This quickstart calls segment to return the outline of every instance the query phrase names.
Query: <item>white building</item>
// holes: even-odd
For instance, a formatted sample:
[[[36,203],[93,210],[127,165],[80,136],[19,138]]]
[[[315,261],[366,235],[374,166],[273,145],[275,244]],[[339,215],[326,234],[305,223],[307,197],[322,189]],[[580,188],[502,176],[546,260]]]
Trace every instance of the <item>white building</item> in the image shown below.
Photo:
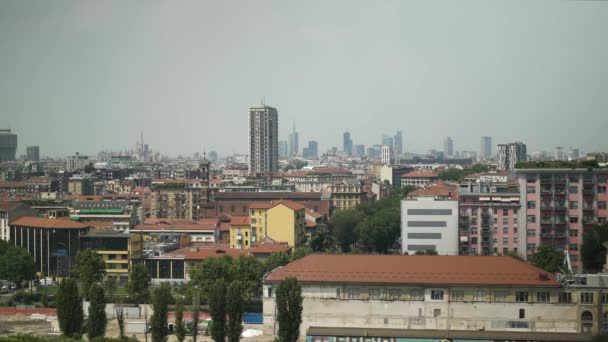
[[[73,156],[69,156],[66,161],[66,171],[71,172],[81,170],[83,170],[85,166],[89,164],[89,157],[87,156],[81,155],[77,153]]]
[[[386,165],[390,165],[394,159],[393,153],[393,149],[392,147],[387,145],[383,145],[381,151],[381,159],[382,163]]]
[[[278,113],[277,109],[264,105],[251,107],[249,111],[249,173],[266,173],[278,171]]]
[[[308,341],[384,341],[503,340],[590,341],[591,335],[580,335],[582,328],[579,322],[579,297],[563,289],[553,275],[512,257],[486,256],[413,256],[391,255],[342,255],[312,254],[277,269],[265,276],[263,286],[264,334],[276,335],[278,328],[276,321],[276,292],[279,282],[288,277],[296,277],[302,286],[303,306],[300,334]]]
[[[423,187],[432,183],[436,182],[439,178],[438,173],[434,172],[409,172],[401,176],[401,187],[409,186],[413,186],[418,188]]]
[[[526,145],[521,142],[514,142],[516,143],[504,144],[498,144],[498,153],[497,157],[498,167],[499,170],[506,170],[511,171],[515,169],[516,163],[527,160],[527,150]]]
[[[458,201],[455,199],[442,199],[432,196],[418,196],[417,198],[405,199],[401,201],[401,227],[402,253],[413,254],[418,251],[435,250],[440,255],[458,255]]]

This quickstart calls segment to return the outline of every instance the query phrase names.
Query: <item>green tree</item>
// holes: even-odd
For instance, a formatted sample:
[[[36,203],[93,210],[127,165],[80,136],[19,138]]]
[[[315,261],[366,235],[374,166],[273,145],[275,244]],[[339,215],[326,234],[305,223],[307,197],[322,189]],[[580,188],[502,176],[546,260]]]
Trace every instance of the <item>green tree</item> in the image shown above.
[[[212,321],[210,324],[210,334],[213,340],[217,342],[224,342],[226,337],[226,286],[223,278],[219,278],[212,287],[209,298],[209,308]]]
[[[183,320],[184,307],[183,303],[181,299],[178,299],[175,308],[175,331],[176,337],[179,342],[183,342],[185,338],[186,334],[186,330],[185,323]]]
[[[535,266],[544,270],[551,273],[556,273],[562,271],[564,259],[565,255],[564,255],[563,251],[555,249],[553,246],[547,245],[540,245],[534,254],[531,255],[529,259],[531,263]]]
[[[11,246],[3,241],[4,245],[0,245],[1,254],[0,255],[0,279],[4,279],[18,284],[26,280],[31,280],[35,278],[35,263],[32,257],[24,248],[20,247]]]
[[[439,174],[439,178],[440,180],[453,181],[460,181],[463,177],[464,174],[463,171],[457,168],[448,168],[448,169],[444,171]]]
[[[219,257],[213,257],[207,258],[201,262],[197,263],[191,270],[191,285],[197,285],[200,290],[200,293],[203,299],[209,298],[212,289],[216,280],[223,279],[228,282],[233,279],[232,268],[233,259],[230,255],[226,255]]]
[[[243,295],[246,300],[249,300],[255,297],[260,297],[262,294],[262,284],[261,280],[263,275],[263,266],[259,260],[253,256],[240,255],[234,259],[230,271],[230,277],[226,278],[226,282],[236,281],[240,281],[242,286]]]
[[[304,248],[299,248],[295,249],[291,256],[290,261],[294,261],[299,259],[305,256],[313,253],[313,251],[312,249],[307,247],[302,247]]]
[[[358,223],[363,219],[364,215],[359,210],[353,209],[346,210],[340,210],[335,212],[332,216],[330,223],[331,230],[336,241],[344,253],[348,253],[353,245],[358,239],[357,230],[356,228]]]
[[[316,232],[310,242],[310,245],[314,253],[315,252],[327,252],[333,250],[335,246],[335,241],[332,235],[326,227],[320,227]]]
[[[394,208],[386,208],[377,212],[373,215],[365,218],[358,224],[357,228],[360,242],[363,249],[368,252],[386,253],[392,246],[398,238],[400,234],[400,213],[398,209]]]
[[[168,283],[163,283],[161,286],[153,290],[152,301],[152,307],[153,313],[150,321],[151,325],[150,329],[152,337],[152,342],[166,342],[168,334],[168,317],[167,319],[169,305],[172,300],[171,294],[171,290]]]
[[[287,253],[280,251],[282,252],[276,252],[271,254],[265,259],[263,263],[264,269],[264,273],[267,273],[271,271],[280,266],[284,266],[290,262],[290,257]]]
[[[410,193],[416,190],[416,187],[409,185],[407,186],[403,186],[400,191],[401,195],[402,198],[406,198],[409,194]]]
[[[84,171],[85,173],[90,174],[88,173],[93,173],[95,170],[94,166],[92,166],[94,165],[90,163],[86,165],[85,164]]]
[[[129,280],[127,285],[127,289],[130,297],[134,302],[139,304],[143,303],[147,303],[149,297],[149,293],[148,288],[150,285],[150,276],[146,267],[143,263],[137,263],[133,265],[133,266],[131,271],[129,275]]]
[[[103,288],[94,282],[89,291],[89,297],[90,303],[87,323],[86,327],[89,340],[99,336],[103,337],[105,334],[107,323],[107,319],[105,311],[106,304],[104,292]]]
[[[75,263],[74,274],[84,289],[85,297],[88,297],[88,291],[91,287],[92,284],[101,280],[103,275],[104,263],[102,257],[95,250],[89,249],[79,250],[76,256]]]
[[[302,321],[303,299],[301,286],[296,278],[288,277],[279,284],[276,293],[276,299],[277,321],[279,325],[279,341],[284,342],[296,342],[299,337],[299,331]]]
[[[235,281],[228,285],[226,303],[226,311],[228,319],[226,329],[226,335],[229,342],[239,342],[241,334],[243,330],[243,323],[242,325],[244,310],[244,302],[242,292],[242,286],[239,281]]]
[[[606,249],[601,243],[608,241],[608,224],[603,224],[601,225],[596,225],[584,232],[583,237],[583,243],[581,247],[581,258],[583,263],[584,269],[590,272],[597,272],[602,270],[606,257]]]
[[[65,336],[70,337],[79,335],[81,332],[83,320],[83,310],[78,293],[78,287],[76,281],[73,279],[67,278],[62,280],[56,296],[57,300],[57,313],[60,329]]]
[[[436,250],[430,249],[426,249],[428,250],[419,250],[415,252],[415,255],[438,255],[438,252]]]

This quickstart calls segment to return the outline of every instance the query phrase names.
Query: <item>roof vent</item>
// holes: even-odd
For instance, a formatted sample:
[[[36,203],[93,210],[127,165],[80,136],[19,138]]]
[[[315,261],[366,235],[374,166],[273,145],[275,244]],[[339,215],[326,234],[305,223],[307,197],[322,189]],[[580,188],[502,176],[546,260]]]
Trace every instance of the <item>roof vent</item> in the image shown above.
[[[199,248],[197,247],[190,247],[190,252],[198,252],[199,250]]]
[[[544,272],[540,272],[539,275],[539,279],[543,281],[545,281],[549,280],[548,274]]]

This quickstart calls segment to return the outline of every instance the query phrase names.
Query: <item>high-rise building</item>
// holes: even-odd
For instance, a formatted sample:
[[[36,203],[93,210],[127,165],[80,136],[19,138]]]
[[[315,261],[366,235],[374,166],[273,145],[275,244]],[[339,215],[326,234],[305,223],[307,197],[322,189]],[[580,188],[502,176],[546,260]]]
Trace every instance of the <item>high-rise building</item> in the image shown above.
[[[68,157],[66,161],[66,170],[69,172],[79,171],[84,169],[89,163],[89,157],[87,156],[81,155],[77,152],[75,155],[71,156]]]
[[[288,158],[289,149],[288,146],[288,142],[284,140],[280,140],[282,141],[279,141],[279,157],[282,158]]]
[[[39,146],[27,146],[26,149],[26,157],[28,161],[39,161],[40,157],[39,150]]]
[[[344,132],[343,137],[343,151],[346,155],[347,156],[352,156],[352,140],[349,132]]]
[[[392,164],[394,159],[393,150],[391,146],[383,145],[381,151],[381,159],[382,163],[386,165],[390,165]]]
[[[278,171],[278,112],[276,108],[263,105],[251,107],[249,111],[249,173],[266,173]]]
[[[288,150],[289,158],[291,158],[298,155],[299,151],[299,136],[297,130],[296,132],[295,121],[294,123],[292,132],[289,135],[289,143]]]
[[[521,142],[514,142],[516,143],[502,144],[498,144],[498,153],[497,157],[498,167],[499,170],[506,170],[511,171],[515,169],[515,164],[519,162],[527,160],[527,152],[526,145]]]
[[[309,141],[308,143],[308,147],[304,148],[303,151],[303,157],[306,159],[318,159],[318,145],[317,141]]]
[[[570,160],[574,160],[579,159],[580,155],[580,150],[577,148],[573,148],[571,147],[568,153],[568,159]]]
[[[557,160],[566,160],[566,154],[564,148],[560,146],[556,147],[555,148],[555,154],[554,159]]]
[[[454,156],[454,144],[452,138],[448,136],[448,137],[445,138],[444,143],[444,154],[446,157],[450,157]]]
[[[390,146],[392,149],[394,146],[394,142],[393,137],[389,136],[390,135],[383,134],[382,139],[382,145]]]
[[[354,145],[353,150],[353,154],[356,158],[357,157],[361,158],[365,156],[365,145],[361,144],[357,144],[359,145]]]
[[[482,136],[481,139],[481,143],[480,156],[483,160],[487,160],[491,158],[492,154],[492,138],[489,136]]]
[[[394,151],[397,158],[401,156],[403,153],[403,134],[401,130],[398,130],[394,138]]]
[[[10,161],[14,161],[15,159],[17,147],[17,134],[12,133],[10,129],[0,129],[0,162]]]

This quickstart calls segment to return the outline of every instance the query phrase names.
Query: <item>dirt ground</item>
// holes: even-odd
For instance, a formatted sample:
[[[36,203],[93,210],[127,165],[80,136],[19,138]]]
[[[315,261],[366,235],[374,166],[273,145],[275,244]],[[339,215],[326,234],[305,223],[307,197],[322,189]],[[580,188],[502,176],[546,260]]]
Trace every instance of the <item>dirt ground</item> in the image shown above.
[[[48,322],[47,320],[33,319],[28,316],[22,315],[0,315],[0,336],[4,335],[21,334],[29,334],[41,336],[46,336],[51,332],[58,327],[57,321]],[[117,320],[113,319],[108,322],[106,333],[106,337],[119,337],[119,332]],[[259,336],[250,338],[243,338],[242,341],[247,342],[269,342],[273,341],[273,336]],[[212,342],[211,338],[208,336],[199,335],[197,341],[204,342]],[[249,329],[261,330],[261,326],[257,325],[245,325],[244,330]],[[128,335],[134,337],[141,341],[145,341],[144,334]],[[174,334],[169,336],[168,342],[176,342],[177,340]],[[187,337],[185,341],[192,341],[192,337]],[[151,341],[151,336],[148,334],[148,341]]]

